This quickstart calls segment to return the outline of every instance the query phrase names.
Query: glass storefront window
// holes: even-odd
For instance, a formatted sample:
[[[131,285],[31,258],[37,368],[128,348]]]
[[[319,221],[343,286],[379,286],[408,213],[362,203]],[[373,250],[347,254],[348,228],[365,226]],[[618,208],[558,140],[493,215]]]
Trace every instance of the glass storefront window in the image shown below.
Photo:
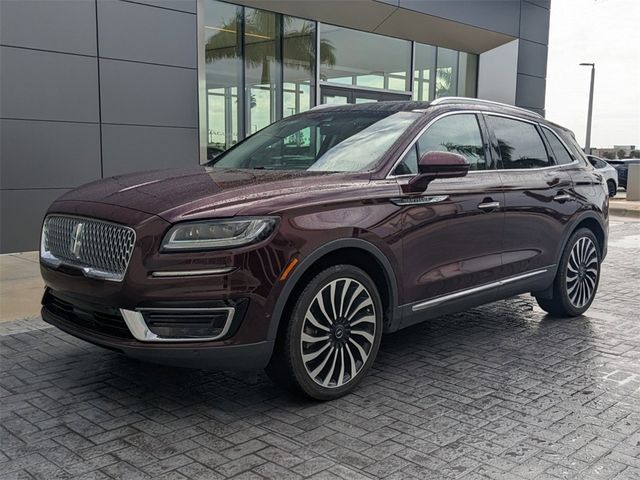
[[[300,19],[288,16],[283,16],[283,117],[306,111],[311,107],[315,74],[315,63],[316,35],[315,22]]]
[[[399,91],[409,91],[408,83],[411,55],[411,46],[410,41],[323,24],[320,27],[321,54],[320,77],[321,81],[371,88]]]
[[[420,101],[429,101],[433,99],[433,91],[436,51],[436,47],[429,45],[415,43],[415,63],[413,93],[413,99]]]
[[[437,52],[437,60],[435,93],[435,97],[455,96],[457,91],[458,67],[458,51],[438,47]]]
[[[245,76],[247,102],[249,107],[246,111],[247,125],[247,136],[277,120],[276,107],[277,86],[276,82],[278,63],[276,56],[277,39],[276,14],[262,10],[246,8],[245,13],[244,39],[245,45]]]
[[[458,95],[466,97],[476,97],[477,95],[478,56],[478,55],[468,53],[460,52],[459,62],[458,83]]]
[[[238,142],[240,134],[238,108],[238,89],[241,84],[242,74],[242,67],[240,30],[242,11],[240,7],[211,0],[205,0],[205,30],[204,35],[205,41],[207,136],[207,158],[209,159]]]

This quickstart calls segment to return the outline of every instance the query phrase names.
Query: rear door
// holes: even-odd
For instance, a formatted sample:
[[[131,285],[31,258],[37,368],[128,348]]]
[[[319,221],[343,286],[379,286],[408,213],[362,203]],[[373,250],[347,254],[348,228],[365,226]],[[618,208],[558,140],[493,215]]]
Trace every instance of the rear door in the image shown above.
[[[471,170],[465,177],[433,180],[422,195],[405,195],[395,201],[403,207],[403,271],[402,286],[406,301],[413,304],[493,282],[501,277],[501,256],[503,233],[503,196],[500,175],[489,153],[480,114],[455,112],[435,120],[408,151],[393,172],[399,183],[404,183],[417,173],[417,159],[429,151],[446,151],[463,155],[469,163]],[[410,324],[421,318],[409,320]]]
[[[491,133],[494,152],[500,157],[502,168],[500,172],[505,194],[504,204],[505,220],[503,261],[506,276],[512,276],[552,272],[565,236],[567,222],[578,209],[571,175],[572,163],[563,165],[557,162],[544,139],[541,127],[535,122],[503,115],[486,113],[484,118]]]

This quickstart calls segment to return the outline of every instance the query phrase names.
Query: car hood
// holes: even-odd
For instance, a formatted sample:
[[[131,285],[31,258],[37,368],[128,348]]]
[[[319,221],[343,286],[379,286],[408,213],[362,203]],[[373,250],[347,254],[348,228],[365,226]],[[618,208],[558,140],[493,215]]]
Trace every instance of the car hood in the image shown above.
[[[296,171],[283,171],[228,169],[198,167],[186,170],[161,170],[116,176],[86,184],[62,196],[58,201],[73,201],[92,202],[123,207],[159,216],[171,222],[215,216],[226,217],[241,214],[265,214],[275,212],[292,203],[300,204],[312,197],[321,203],[336,196],[337,191],[348,192],[358,191],[369,183],[369,174]]]

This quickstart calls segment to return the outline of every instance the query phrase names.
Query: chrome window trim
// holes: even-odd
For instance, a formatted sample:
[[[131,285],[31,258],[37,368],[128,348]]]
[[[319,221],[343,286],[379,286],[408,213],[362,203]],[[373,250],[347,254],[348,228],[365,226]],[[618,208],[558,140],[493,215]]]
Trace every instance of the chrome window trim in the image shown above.
[[[129,266],[131,258],[135,249],[137,238],[136,231],[132,227],[118,223],[93,217],[84,216],[62,213],[51,213],[46,215],[43,221],[41,231],[39,259],[43,265],[56,269],[62,265],[72,267],[81,271],[85,277],[115,282],[119,283],[123,281]],[[121,274],[109,272],[91,267],[84,266],[61,259],[57,257],[45,250],[44,228],[48,219],[52,217],[62,217],[94,222],[107,224],[128,230],[133,233],[133,247],[126,264],[125,268]]]
[[[412,174],[392,175],[392,173],[408,152],[414,146],[418,140],[426,131],[431,126],[440,119],[450,115],[461,114],[467,114],[471,113],[476,114],[499,116],[528,123],[549,129],[555,134],[552,129],[540,123],[533,120],[525,119],[510,115],[501,113],[478,110],[460,110],[454,111],[446,112],[436,117],[427,123],[416,135],[409,145],[403,150],[401,154],[392,166],[385,178],[386,179],[393,179],[412,178],[418,174]],[[500,172],[523,172],[538,171],[565,167],[579,163],[576,158],[572,163],[564,164],[556,164],[545,167],[510,169],[498,168],[482,170],[470,170],[467,174],[476,174]],[[566,143],[562,142],[565,147],[566,149]]]
[[[414,312],[421,311],[430,307],[439,305],[445,302],[466,296],[471,294],[478,293],[495,288],[499,287],[521,280],[546,273],[547,272],[554,267],[553,265],[545,268],[506,278],[497,281],[444,295],[414,304],[410,309]]]
[[[217,307],[215,308],[141,308],[134,310],[120,309],[120,312],[129,330],[136,340],[143,342],[181,343],[186,342],[214,341],[224,337],[228,332],[235,314],[235,307]],[[227,317],[225,324],[220,334],[212,337],[203,337],[171,338],[161,337],[154,333],[149,329],[143,316],[144,311],[170,312],[173,311],[187,312],[191,311],[204,312],[214,312],[227,311]]]

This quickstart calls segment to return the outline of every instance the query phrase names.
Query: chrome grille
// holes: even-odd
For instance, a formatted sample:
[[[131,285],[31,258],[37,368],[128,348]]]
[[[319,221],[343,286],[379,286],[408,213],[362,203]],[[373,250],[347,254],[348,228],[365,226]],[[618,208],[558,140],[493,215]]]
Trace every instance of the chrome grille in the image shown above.
[[[70,265],[80,268],[86,276],[116,281],[122,281],[132,254],[135,242],[135,231],[128,227],[108,222],[87,218],[59,215],[50,215],[45,220],[42,233],[41,260],[45,263],[55,267],[61,264]]]

